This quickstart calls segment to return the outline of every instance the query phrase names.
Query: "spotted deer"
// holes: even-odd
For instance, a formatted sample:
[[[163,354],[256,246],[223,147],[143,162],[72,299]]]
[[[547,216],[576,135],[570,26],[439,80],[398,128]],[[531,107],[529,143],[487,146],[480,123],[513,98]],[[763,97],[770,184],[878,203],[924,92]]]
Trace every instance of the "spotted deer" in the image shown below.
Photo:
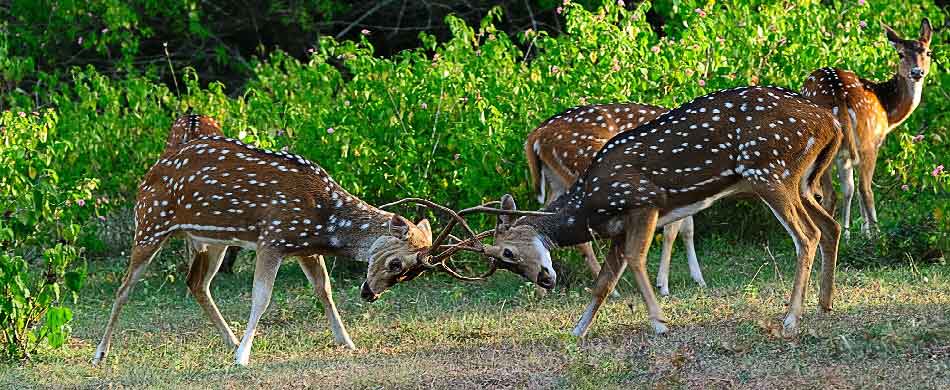
[[[610,138],[620,132],[632,129],[655,118],[668,110],[667,108],[643,104],[627,103],[576,107],[550,118],[528,135],[525,145],[525,154],[534,188],[539,202],[546,205],[564,193],[580,174],[586,170],[594,156]],[[678,233],[682,233],[682,240],[687,252],[688,263],[691,277],[702,287],[706,287],[697,258],[693,239],[694,227],[692,215],[672,222],[663,227],[663,243],[656,283],[661,295],[669,295],[668,278],[673,246]],[[577,245],[593,275],[597,275],[601,268],[590,241]]]
[[[932,53],[929,48],[933,31],[928,19],[923,19],[917,39],[904,40],[890,27],[883,25],[887,39],[898,53],[899,61],[895,74],[886,82],[875,82],[864,79],[850,71],[834,68],[824,68],[814,71],[807,79],[802,88],[802,94],[818,104],[832,109],[842,124],[845,135],[845,141],[836,161],[843,200],[843,221],[846,237],[850,234],[851,204],[854,193],[854,170],[856,165],[859,172],[860,211],[864,221],[862,231],[868,235],[876,225],[877,219],[872,184],[879,149],[887,135],[909,117],[920,101],[925,77],[929,70]],[[831,172],[825,179],[825,185],[831,186]],[[828,201],[834,202],[835,197],[829,193]]]
[[[606,296],[612,291],[628,264],[648,310],[648,315],[656,334],[667,332],[666,320],[648,279],[645,262],[655,227],[696,213],[723,197],[746,193],[762,199],[794,240],[797,256],[797,268],[783,329],[786,335],[795,334],[803,311],[803,302],[816,247],[822,251],[822,267],[819,302],[822,309],[830,310],[840,226],[818,203],[821,189],[819,179],[831,163],[841,141],[839,125],[830,111],[793,92],[773,87],[745,87],[711,93],[682,105],[637,128],[616,135],[594,156],[591,164],[564,194],[544,208],[548,215],[520,217],[500,216],[494,231],[495,243],[485,249],[485,253],[517,263],[549,264],[551,248],[575,245],[592,240],[592,231],[611,240],[611,248],[594,287],[592,300],[573,331],[576,336],[585,336]],[[516,210],[514,199],[507,195],[502,202],[502,210]]]
[[[212,321],[229,347],[235,348],[236,364],[247,365],[258,322],[269,304],[277,270],[285,257],[295,257],[323,304],[336,343],[352,349],[354,345],[344,327],[334,302],[323,255],[341,256],[369,262],[368,275],[415,265],[419,254],[426,251],[432,241],[430,225],[425,219],[415,225],[401,216],[377,208],[350,194],[333,180],[327,172],[312,162],[291,153],[267,151],[214,133],[199,136],[176,134],[182,128],[173,128],[168,148],[146,174],[140,186],[134,211],[136,230],[127,273],[119,287],[103,336],[92,362],[99,363],[107,356],[118,317],[133,287],[164,243],[172,236],[185,237],[195,251],[188,277],[188,285],[196,300]],[[227,246],[238,246],[257,251],[250,316],[244,336],[239,342],[219,311],[210,294],[210,284],[220,265]],[[396,281],[386,274],[376,278],[374,289],[384,289]],[[203,128],[199,119],[198,126],[188,125],[191,130]]]

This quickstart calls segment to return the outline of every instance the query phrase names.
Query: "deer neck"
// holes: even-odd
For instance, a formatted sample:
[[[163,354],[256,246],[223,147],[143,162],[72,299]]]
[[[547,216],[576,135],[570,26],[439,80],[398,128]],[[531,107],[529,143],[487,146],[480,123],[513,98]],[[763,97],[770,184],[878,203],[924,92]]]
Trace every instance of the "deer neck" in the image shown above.
[[[888,120],[888,132],[906,120],[918,105],[920,101],[924,83],[924,79],[916,81],[896,73],[891,79],[886,82],[871,85],[874,91],[886,112]]]
[[[392,214],[376,208],[363,202],[361,205],[350,209],[342,209],[327,218],[323,232],[329,252],[334,255],[351,258],[359,261],[368,262],[370,255],[374,246],[379,244],[386,236],[390,235],[389,224]]]
[[[526,224],[535,228],[538,232],[543,243],[550,247],[563,247],[576,245],[587,242],[592,241],[593,237],[590,222],[580,209],[567,205],[565,201],[567,197],[563,195],[541,210],[554,213],[542,216],[526,216],[519,219],[518,224]]]

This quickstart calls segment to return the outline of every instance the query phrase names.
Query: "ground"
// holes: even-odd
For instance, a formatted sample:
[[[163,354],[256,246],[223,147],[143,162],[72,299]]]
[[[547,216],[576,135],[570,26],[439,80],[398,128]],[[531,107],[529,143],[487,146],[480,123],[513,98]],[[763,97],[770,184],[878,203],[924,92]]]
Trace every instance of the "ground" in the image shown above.
[[[738,244],[727,239],[698,236],[700,258],[709,289],[698,288],[689,277],[681,249],[674,255],[670,296],[661,302],[672,327],[668,336],[653,336],[631,278],[621,281],[621,298],[609,299],[585,340],[572,337],[569,332],[587,303],[590,276],[577,258],[564,255],[572,273],[561,278],[571,283],[541,298],[515,275],[500,273],[489,281],[465,284],[440,276],[430,276],[399,286],[372,305],[359,300],[360,267],[329,259],[335,294],[345,323],[358,349],[354,352],[335,347],[323,311],[299,268],[287,260],[278,277],[273,301],[260,326],[248,368],[232,365],[232,355],[193,299],[174,267],[179,251],[167,249],[134,292],[123,313],[108,361],[98,369],[89,364],[128,259],[118,256],[90,261],[91,277],[75,310],[74,335],[67,348],[48,352],[22,366],[0,366],[0,388],[142,388],[448,388],[558,388],[950,388],[950,265],[935,263],[856,269],[843,264],[839,270],[833,313],[817,311],[817,264],[808,295],[802,331],[796,340],[779,337],[780,324],[791,285],[794,248],[776,229],[766,241]],[[235,332],[240,336],[249,312],[252,270],[246,253],[232,275],[218,275],[212,292]],[[658,249],[651,251],[651,275],[655,275]]]

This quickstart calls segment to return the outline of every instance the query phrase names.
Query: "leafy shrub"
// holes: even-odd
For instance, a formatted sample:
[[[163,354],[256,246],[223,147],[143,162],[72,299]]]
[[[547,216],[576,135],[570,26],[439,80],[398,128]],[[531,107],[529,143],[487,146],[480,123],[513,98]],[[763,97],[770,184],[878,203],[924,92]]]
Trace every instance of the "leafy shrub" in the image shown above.
[[[62,294],[68,291],[74,301],[85,276],[85,265],[81,261],[81,249],[72,245],[80,235],[83,223],[96,213],[96,202],[91,199],[97,183],[95,179],[62,181],[57,171],[60,167],[56,158],[74,153],[75,145],[57,134],[57,115],[50,110],[44,113],[4,112],[0,115],[0,210],[0,325],[4,358],[17,359],[27,357],[45,340],[53,347],[61,346],[69,332],[70,310],[63,305]],[[28,264],[36,258],[41,258],[42,270],[33,270]]]

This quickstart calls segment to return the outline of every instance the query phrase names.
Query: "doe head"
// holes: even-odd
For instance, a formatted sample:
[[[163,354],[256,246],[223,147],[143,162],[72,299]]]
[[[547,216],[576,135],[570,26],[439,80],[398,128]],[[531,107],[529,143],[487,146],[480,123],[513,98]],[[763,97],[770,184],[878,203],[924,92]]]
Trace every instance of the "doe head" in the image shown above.
[[[919,35],[917,39],[906,40],[900,37],[893,29],[886,25],[883,25],[887,39],[897,52],[900,58],[898,69],[898,73],[902,76],[916,82],[923,80],[929,70],[932,53],[930,49],[930,45],[933,31],[929,20],[925,18],[921,23]]]

